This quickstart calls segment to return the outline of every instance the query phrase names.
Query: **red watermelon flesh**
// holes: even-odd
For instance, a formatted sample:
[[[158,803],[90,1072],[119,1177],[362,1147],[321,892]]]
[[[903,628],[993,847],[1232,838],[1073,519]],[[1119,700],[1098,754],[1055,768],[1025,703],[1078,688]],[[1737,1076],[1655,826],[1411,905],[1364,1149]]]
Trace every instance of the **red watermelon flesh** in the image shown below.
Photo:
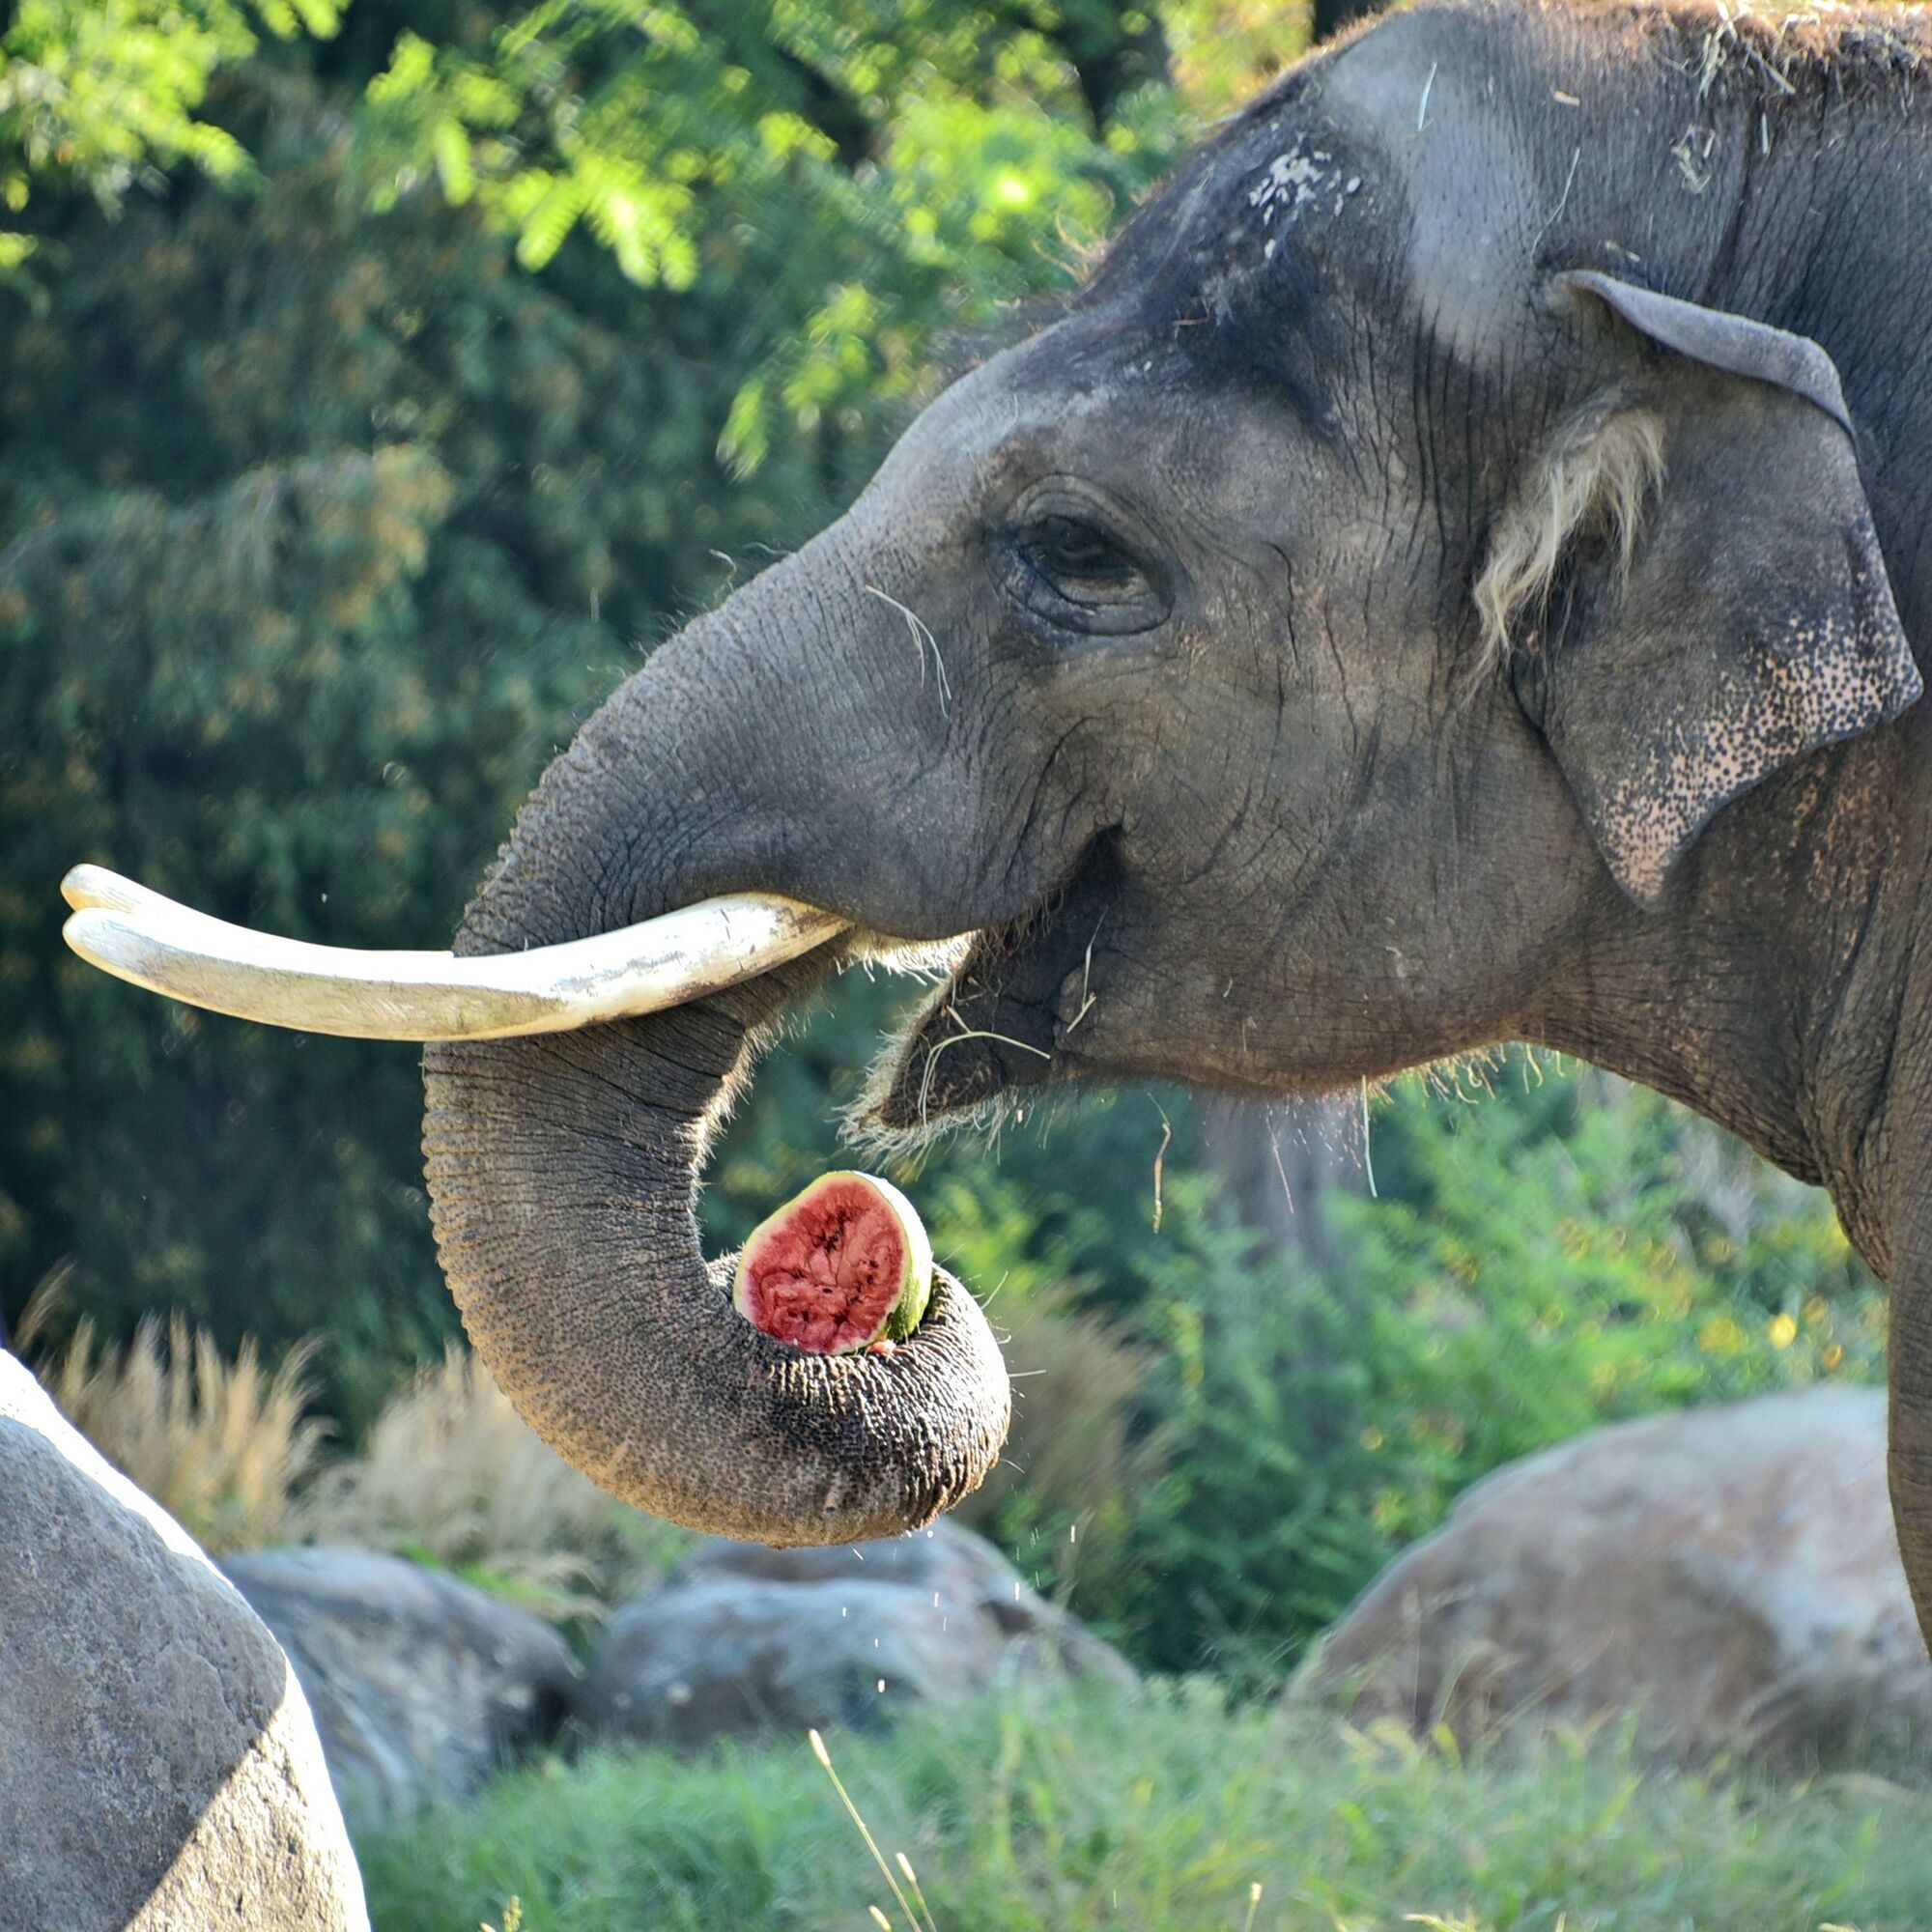
[[[754,1230],[740,1257],[733,1293],[734,1305],[756,1327],[779,1340],[815,1353],[848,1352],[909,1335],[924,1311],[930,1285],[930,1248],[915,1209],[892,1184],[856,1172],[827,1175]]]

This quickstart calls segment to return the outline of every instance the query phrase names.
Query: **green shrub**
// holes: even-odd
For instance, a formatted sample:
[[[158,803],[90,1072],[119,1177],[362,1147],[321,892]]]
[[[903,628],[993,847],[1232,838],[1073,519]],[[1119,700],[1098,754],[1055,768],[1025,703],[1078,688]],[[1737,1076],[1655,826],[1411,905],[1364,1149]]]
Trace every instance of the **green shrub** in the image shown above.
[[[1325,1274],[1303,1269],[1220,1222],[1199,1179],[1175,1182],[1163,1233],[1134,1264],[1146,1290],[1140,1319],[1165,1349],[1148,1407],[1172,1447],[1164,1479],[1146,1496],[1126,1556],[1135,1576],[1113,1589],[1140,1620],[1127,1634],[1148,1662],[1184,1669],[1209,1657],[1223,1672],[1271,1681],[1304,1640],[1332,1621],[1398,1548],[1435,1526],[1463,1488],[1501,1463],[1611,1420],[1833,1377],[1872,1379],[1882,1375],[1885,1302],[1846,1244],[1824,1195],[1796,1186],[1660,1097],[1588,1071],[1529,1095],[1463,1101],[1408,1079],[1377,1122],[1378,1167],[1405,1198],[1334,1202],[1342,1261]]]

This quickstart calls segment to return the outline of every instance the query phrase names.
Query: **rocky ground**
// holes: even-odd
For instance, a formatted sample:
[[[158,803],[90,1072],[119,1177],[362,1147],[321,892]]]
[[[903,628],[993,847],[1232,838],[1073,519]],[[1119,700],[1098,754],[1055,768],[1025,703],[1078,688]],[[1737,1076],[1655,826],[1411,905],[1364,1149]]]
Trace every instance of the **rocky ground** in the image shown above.
[[[1135,1675],[1118,1652],[1036,1592],[993,1546],[950,1521],[893,1542],[786,1551],[709,1540],[605,1623],[581,1658],[548,1622],[446,1572],[367,1549],[308,1546],[233,1556],[218,1573],[189,1539],[67,1428],[24,1369],[0,1355],[0,1475],[14,1505],[1,1517],[0,1833],[18,1892],[63,1926],[164,1925],[168,1888],[239,1886],[250,1898],[287,1900],[289,1925],[357,1928],[363,1908],[329,1782],[357,1829],[393,1827],[428,1802],[465,1798],[520,1756],[578,1745],[701,1747],[763,1731],[880,1730],[914,1711],[954,1708],[989,1689],[1083,1677],[1130,1690]],[[1932,1685],[1892,1541],[1885,1484],[1883,1394],[1823,1387],[1610,1427],[1495,1473],[1366,1592],[1300,1672],[1290,1696],[1428,1734],[1446,1722],[1466,1742],[1504,1726],[1577,1726],[1629,1715],[1653,1759],[1753,1758],[1787,1768],[1920,1762],[1932,1734]]]

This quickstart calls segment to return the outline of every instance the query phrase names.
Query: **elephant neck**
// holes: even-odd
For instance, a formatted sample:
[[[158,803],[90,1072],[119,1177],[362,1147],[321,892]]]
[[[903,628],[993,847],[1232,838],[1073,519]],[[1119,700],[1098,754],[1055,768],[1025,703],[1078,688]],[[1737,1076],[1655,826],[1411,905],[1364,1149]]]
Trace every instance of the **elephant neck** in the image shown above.
[[[1784,1170],[1830,1190],[1848,1236],[1879,1276],[1889,1279],[1914,1218],[1932,1227],[1932,1178],[1916,1155],[1932,1129],[1932,717],[1921,704],[1892,725],[1812,756],[1722,811],[1679,867],[1658,909],[1640,910],[1605,883],[1527,1020],[1527,1037],[1653,1087],[1716,1121]]]

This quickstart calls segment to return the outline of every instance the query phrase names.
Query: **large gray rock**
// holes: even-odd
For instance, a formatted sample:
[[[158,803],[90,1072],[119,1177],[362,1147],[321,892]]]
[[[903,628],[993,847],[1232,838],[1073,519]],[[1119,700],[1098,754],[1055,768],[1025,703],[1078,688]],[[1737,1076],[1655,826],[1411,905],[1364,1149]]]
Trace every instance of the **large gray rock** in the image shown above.
[[[459,1797],[482,1784],[503,1762],[551,1739],[567,1711],[575,1674],[569,1648],[547,1623],[451,1576],[389,1554],[355,1548],[287,1548],[233,1557],[223,1567],[289,1654],[313,1707],[336,1790],[357,1824],[386,1822],[408,1814],[429,1799]]]
[[[1119,1654],[1032,1590],[992,1545],[944,1520],[905,1538],[829,1548],[781,1550],[718,1539],[707,1541],[653,1591],[612,1617],[579,1691],[576,1713],[589,1730],[609,1742],[695,1744],[767,1727],[877,1724],[919,1702],[947,1703],[1001,1683],[1094,1672],[1129,1686],[1135,1675]]]
[[[1444,1718],[1466,1739],[1506,1719],[1571,1722],[1634,1712],[1650,1745],[1694,1758],[1735,1749],[1795,1764],[1932,1749],[1932,1680],[1895,1547],[1885,1483],[1885,1396],[1875,1389],[1826,1386],[1610,1427],[1496,1472],[1464,1494],[1441,1530],[1398,1559],[1335,1627],[1296,1685],[1297,1695],[1349,1696],[1360,1717],[1393,1716],[1422,1731]]]
[[[350,1932],[367,1926],[361,1886],[302,1692],[269,1632],[178,1523],[105,1463],[65,1420],[20,1362],[0,1352],[0,1922],[11,1932]]]

